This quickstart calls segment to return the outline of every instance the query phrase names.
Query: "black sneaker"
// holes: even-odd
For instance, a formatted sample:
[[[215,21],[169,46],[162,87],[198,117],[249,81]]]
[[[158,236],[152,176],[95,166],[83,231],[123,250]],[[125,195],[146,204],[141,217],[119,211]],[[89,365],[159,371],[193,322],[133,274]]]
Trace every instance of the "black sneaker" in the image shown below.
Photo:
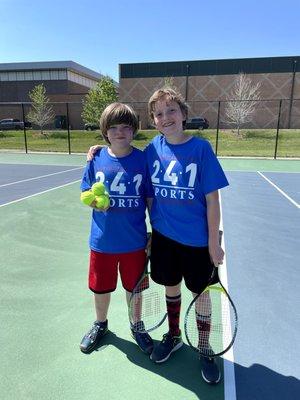
[[[90,330],[83,338],[80,345],[80,350],[84,353],[90,353],[98,347],[100,342],[103,337],[108,331],[107,321],[103,322],[101,322],[95,321],[91,329]]]
[[[151,354],[154,346],[153,341],[150,335],[146,332],[145,331],[144,323],[142,321],[138,321],[131,329],[132,336],[135,340],[140,349],[144,352],[148,354]]]
[[[169,358],[171,354],[180,348],[183,344],[181,335],[181,331],[178,336],[172,336],[169,332],[165,334],[164,333],[162,341],[155,347],[150,357],[151,360],[157,363],[161,363],[165,361]]]
[[[220,381],[221,377],[221,374],[218,366],[214,358],[200,356],[201,370],[201,374],[204,381],[210,384],[216,384]]]

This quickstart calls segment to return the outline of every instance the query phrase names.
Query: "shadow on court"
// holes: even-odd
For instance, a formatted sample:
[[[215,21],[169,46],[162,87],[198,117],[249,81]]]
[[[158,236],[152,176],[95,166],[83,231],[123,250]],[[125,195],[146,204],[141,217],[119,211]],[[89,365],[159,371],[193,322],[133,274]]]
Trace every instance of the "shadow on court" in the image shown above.
[[[274,371],[260,364],[254,364],[247,368],[235,363],[235,371],[236,379],[239,383],[237,386],[237,400],[295,400],[300,398],[300,382],[297,378],[290,376],[285,376]]]
[[[151,361],[147,355],[143,353],[138,349],[137,345],[129,341],[119,337],[114,333],[110,331],[103,340],[102,344],[97,351],[101,353],[108,346],[114,346],[126,355],[129,361],[164,378],[169,381],[179,385],[192,392],[200,398],[208,400],[217,400],[223,398],[223,390],[222,385],[210,386],[203,382],[201,377],[200,366],[197,354],[193,351],[185,343],[167,362],[160,364],[156,364]],[[163,385],[163,380],[160,384]]]
[[[108,335],[103,339],[102,346],[98,348],[98,352],[105,351],[106,346],[113,346],[117,348],[125,354],[129,361],[143,368],[156,374],[169,381],[181,386],[197,395],[199,399],[214,400],[219,398],[223,398],[223,385],[212,386],[205,383],[201,378],[200,365],[197,354],[193,351],[185,343],[167,362],[160,364],[156,364],[149,360],[148,356],[139,351],[135,344],[119,337],[114,333],[110,331]],[[235,363],[235,372],[237,384],[237,400],[295,400],[299,398],[300,388],[300,381],[294,377],[282,375],[260,364],[254,364],[250,367],[244,367]]]

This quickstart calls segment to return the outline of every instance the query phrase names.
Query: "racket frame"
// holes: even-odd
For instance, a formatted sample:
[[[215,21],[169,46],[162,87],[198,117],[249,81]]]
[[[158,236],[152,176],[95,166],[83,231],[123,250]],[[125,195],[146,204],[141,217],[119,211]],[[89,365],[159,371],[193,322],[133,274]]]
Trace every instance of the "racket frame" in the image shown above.
[[[151,284],[150,267],[149,269],[150,261],[150,250],[148,250],[147,253],[144,270],[141,276],[133,290],[130,297],[129,302],[128,313],[130,324],[131,329],[135,332],[144,333],[148,333],[158,328],[163,324],[167,317],[167,311],[163,316],[157,323],[150,327],[143,329],[138,329],[135,324],[133,316],[134,310],[134,302],[135,296],[139,295],[144,292],[145,292],[150,288]],[[141,283],[148,278],[149,280],[149,287],[142,290],[139,289]],[[151,233],[147,233],[147,243],[151,237]],[[143,301],[142,302],[142,308],[143,306]],[[144,297],[141,295],[142,299]]]
[[[214,266],[212,273],[207,286],[205,287],[203,291],[193,298],[187,309],[184,320],[184,329],[186,338],[188,343],[193,350],[197,351],[200,355],[211,358],[220,356],[227,352],[232,346],[235,340],[237,334],[238,324],[238,317],[237,310],[230,296],[225,288],[222,283],[220,279],[218,271],[218,267]],[[210,289],[222,291],[226,295],[231,306],[232,307],[233,315],[230,315],[230,317],[233,322],[231,325],[231,330],[233,327],[232,338],[230,342],[223,351],[212,354],[208,356],[208,355],[192,344],[188,334],[188,324],[189,314],[194,305],[202,294],[209,291]],[[219,239],[221,245],[222,236],[223,232],[219,230]],[[212,284],[215,279],[216,277],[219,281]],[[196,315],[193,311],[193,317]],[[221,286],[214,286],[218,284]]]

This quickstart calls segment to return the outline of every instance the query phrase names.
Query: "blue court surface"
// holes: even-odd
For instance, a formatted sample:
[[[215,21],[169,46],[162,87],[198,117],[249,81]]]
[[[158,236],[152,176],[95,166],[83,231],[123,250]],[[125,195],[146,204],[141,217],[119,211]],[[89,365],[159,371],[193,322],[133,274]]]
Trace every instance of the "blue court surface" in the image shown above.
[[[0,293],[1,344],[0,383],[0,399],[57,400],[136,399],[271,400],[295,400],[300,398],[299,336],[300,324],[299,308],[300,298],[299,270],[300,224],[300,161],[220,159],[230,183],[229,187],[222,190],[221,199],[226,260],[222,273],[239,313],[239,331],[233,350],[224,355],[219,361],[224,377],[218,386],[210,386],[202,381],[197,356],[186,344],[163,365],[153,364],[146,355],[141,353],[130,336],[124,293],[120,284],[112,299],[109,317],[110,332],[100,350],[87,356],[79,352],[79,342],[94,320],[92,296],[87,288],[88,242],[90,210],[79,202],[79,186],[85,162],[85,156],[0,154],[0,226],[1,230]],[[190,300],[189,293],[184,289],[183,314]],[[152,336],[158,341],[167,328],[163,326]]]

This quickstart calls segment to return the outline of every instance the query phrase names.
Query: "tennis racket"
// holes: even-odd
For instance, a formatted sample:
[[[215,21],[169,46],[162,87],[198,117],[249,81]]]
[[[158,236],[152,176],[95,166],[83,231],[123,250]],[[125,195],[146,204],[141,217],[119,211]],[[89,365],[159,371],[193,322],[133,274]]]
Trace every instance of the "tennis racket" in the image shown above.
[[[233,344],[236,337],[238,325],[238,317],[236,308],[228,293],[220,281],[218,268],[214,267],[208,286],[199,294],[193,299],[188,308],[185,316],[184,327],[186,338],[189,345],[201,355],[207,357],[214,357],[222,355],[230,349]],[[221,241],[222,232],[220,232],[220,243]],[[217,280],[217,283],[211,283]]]
[[[156,283],[151,279],[150,272],[150,251],[148,251],[144,271],[132,293],[129,302],[129,317],[131,328],[136,332],[151,332],[163,324],[167,316],[165,298],[165,291],[164,286]],[[152,235],[148,234],[148,240]]]

